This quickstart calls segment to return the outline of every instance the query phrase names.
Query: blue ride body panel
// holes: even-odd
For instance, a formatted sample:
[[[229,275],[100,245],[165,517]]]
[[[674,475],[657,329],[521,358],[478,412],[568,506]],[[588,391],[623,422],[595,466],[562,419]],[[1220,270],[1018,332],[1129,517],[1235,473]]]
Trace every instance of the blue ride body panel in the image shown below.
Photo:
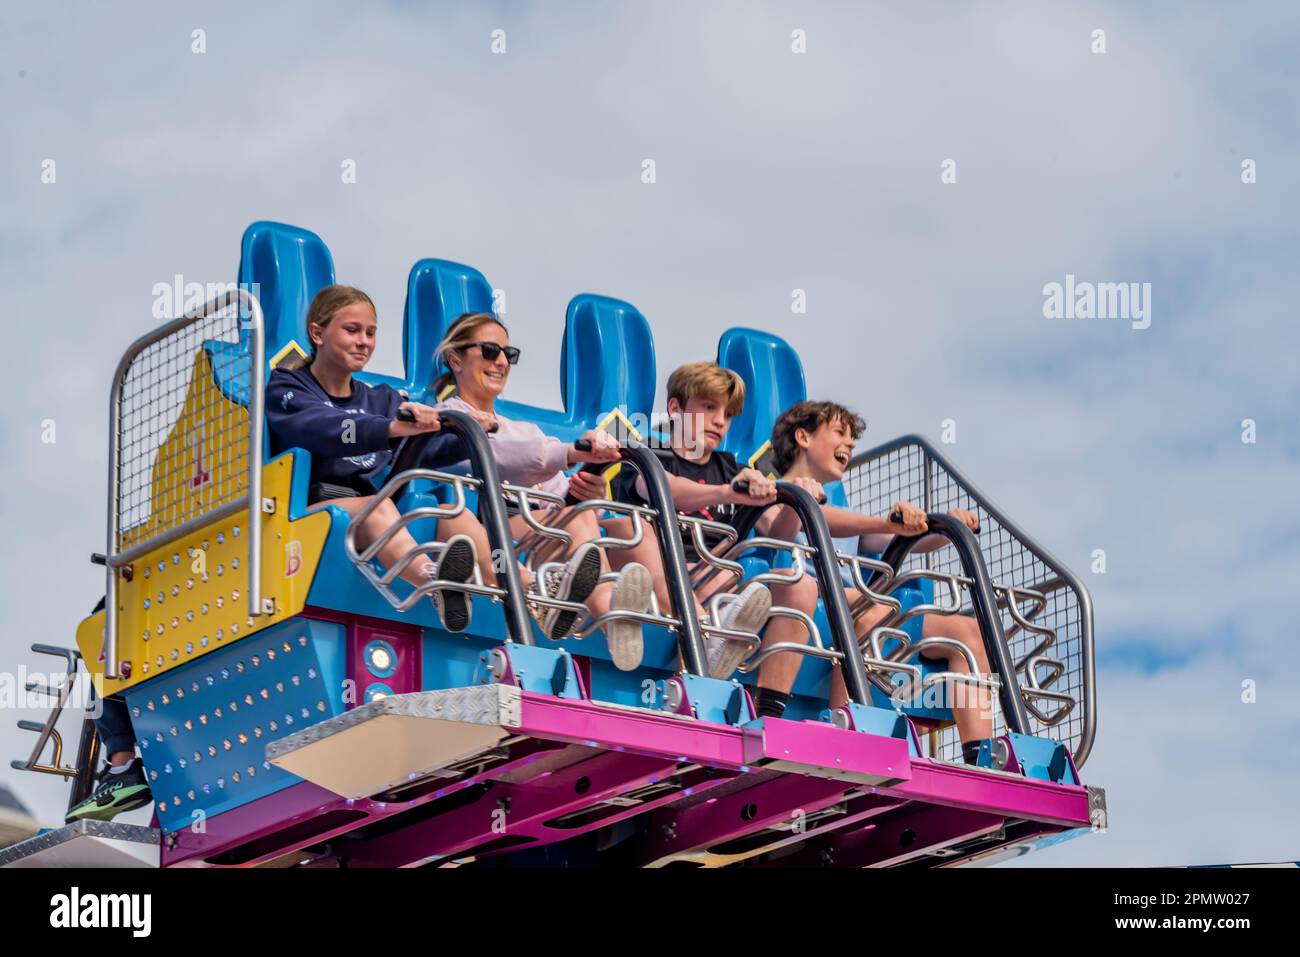
[[[301,781],[265,761],[265,744],[341,713],[346,635],[342,625],[296,617],[123,692],[164,831],[174,831],[194,824],[196,810],[209,817],[238,807]]]

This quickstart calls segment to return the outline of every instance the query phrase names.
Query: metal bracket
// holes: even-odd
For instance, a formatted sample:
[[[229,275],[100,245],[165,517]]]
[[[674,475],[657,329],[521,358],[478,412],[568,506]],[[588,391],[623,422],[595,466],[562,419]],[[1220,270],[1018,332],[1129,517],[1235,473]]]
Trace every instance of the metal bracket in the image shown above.
[[[909,720],[902,714],[896,711],[849,702],[839,708],[823,710],[819,716],[819,720],[830,723],[843,730],[848,730],[907,740],[910,757],[921,757],[919,741]]]
[[[1063,743],[1049,739],[1010,732],[998,738],[983,740],[976,765],[1020,774],[1028,778],[1072,785],[1079,784],[1078,774],[1068,750]]]
[[[563,698],[580,699],[584,696],[572,657],[567,651],[519,644],[509,641],[480,654],[476,684],[498,683],[516,686],[523,690],[553,695]]]
[[[747,694],[739,682],[715,679],[689,674],[681,674],[657,683],[656,707],[667,712],[691,716],[699,720],[738,726],[753,720],[755,716]]]
[[[275,514],[277,506],[275,497],[263,497],[261,500],[261,512],[268,514]]]

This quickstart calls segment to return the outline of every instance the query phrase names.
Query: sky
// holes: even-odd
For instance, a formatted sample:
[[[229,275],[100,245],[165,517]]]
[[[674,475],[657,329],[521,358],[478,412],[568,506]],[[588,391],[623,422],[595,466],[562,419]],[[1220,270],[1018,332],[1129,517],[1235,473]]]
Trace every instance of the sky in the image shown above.
[[[800,352],[811,394],[848,403],[869,420],[862,449],[912,431],[939,440],[945,418],[957,424],[948,455],[1000,506],[1088,583],[1097,611],[1099,733],[1083,779],[1107,788],[1111,829],[1025,858],[1035,866],[1169,865],[1300,859],[1300,713],[1294,603],[1299,579],[1300,335],[1296,328],[1300,122],[1300,9],[1293,4],[775,3],[551,3],[20,4],[0,0],[0,280],[10,297],[8,395],[0,414],[0,517],[11,545],[0,553],[0,670],[42,667],[31,642],[66,644],[102,592],[103,572],[86,559],[104,546],[107,394],[114,364],[131,340],[150,329],[156,282],[234,280],[243,228],[261,218],[307,227],[331,247],[339,280],[368,290],[379,309],[375,371],[398,373],[406,271],[421,257],[469,262],[506,293],[512,340],[527,357],[511,378],[511,398],[554,408],[565,303],[581,291],[632,301],[654,328],[659,389],[676,363],[715,355],[718,335],[735,324],[774,331]],[[1076,280],[1150,284],[1150,321],[1045,318],[1044,286]],[[6,766],[31,745],[11,708],[0,720],[1,779],[47,820],[67,802],[64,784]],[[807,312],[791,312],[793,290],[805,290]],[[642,182],[643,160],[654,159],[655,183]],[[1105,574],[1092,572],[1095,549],[1106,552]]]

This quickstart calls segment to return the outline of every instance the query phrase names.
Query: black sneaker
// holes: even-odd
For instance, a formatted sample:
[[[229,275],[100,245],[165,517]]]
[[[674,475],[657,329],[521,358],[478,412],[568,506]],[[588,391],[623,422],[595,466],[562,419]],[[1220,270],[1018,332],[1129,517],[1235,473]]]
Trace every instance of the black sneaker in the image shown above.
[[[435,579],[463,584],[472,581],[477,561],[476,550],[471,539],[464,534],[456,534],[448,540],[432,574]],[[464,631],[471,621],[471,596],[464,592],[449,588],[432,592],[431,597],[447,631],[456,633]]]
[[[113,773],[106,768],[99,784],[90,796],[70,810],[65,818],[65,824],[87,819],[108,821],[118,814],[144,806],[152,801],[152,793],[146,780],[141,758],[135,757],[125,772]]]

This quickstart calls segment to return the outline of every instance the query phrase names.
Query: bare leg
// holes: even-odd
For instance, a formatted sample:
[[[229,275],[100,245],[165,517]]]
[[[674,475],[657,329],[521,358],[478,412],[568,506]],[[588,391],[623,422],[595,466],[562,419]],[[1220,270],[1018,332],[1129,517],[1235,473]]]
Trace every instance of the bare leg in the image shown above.
[[[950,682],[944,694],[952,704],[953,714],[961,742],[970,742],[989,738],[992,733],[992,709],[991,692],[984,688],[974,688]],[[923,620],[922,637],[947,637],[959,641],[971,651],[981,674],[989,674],[989,666],[978,624],[975,619],[967,616],[926,615]],[[958,649],[936,648],[926,652],[927,656],[944,659],[949,672],[965,674],[970,671],[965,657]]]
[[[649,570],[654,581],[655,594],[661,610],[668,614],[672,613],[673,605],[669,591],[658,540],[655,529],[644,519],[641,523],[642,540],[638,545],[627,549],[611,549],[606,552],[612,568],[617,571],[631,562],[639,562]],[[624,539],[632,537],[632,522],[630,518],[620,517],[603,522],[606,532],[614,537]],[[694,596],[694,610],[697,617],[705,614],[700,601],[712,592],[707,587],[704,594]]]
[[[756,687],[787,693],[791,692],[804,656],[795,652],[780,652],[765,660],[760,667]],[[793,608],[811,616],[815,614],[819,593],[816,580],[805,574],[799,581],[788,584],[770,584],[773,605]],[[762,641],[762,649],[780,643],[806,644],[810,636],[805,624],[794,619],[782,616],[773,616],[768,622]]]

